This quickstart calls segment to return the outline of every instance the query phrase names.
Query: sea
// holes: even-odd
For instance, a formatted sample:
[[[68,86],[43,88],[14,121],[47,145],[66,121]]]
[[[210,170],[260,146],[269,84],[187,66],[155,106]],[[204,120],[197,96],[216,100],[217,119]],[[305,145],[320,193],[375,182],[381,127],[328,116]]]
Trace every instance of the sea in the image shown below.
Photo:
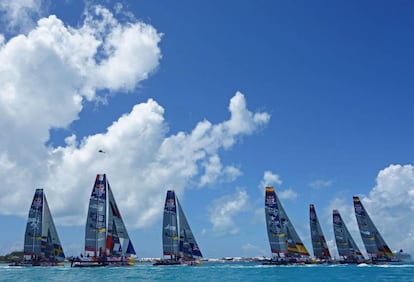
[[[257,262],[206,262],[199,266],[154,266],[149,263],[138,263],[130,267],[72,268],[68,265],[57,267],[11,267],[6,264],[0,265],[0,281],[119,281],[167,281],[171,282],[178,281],[260,281],[331,281],[335,282],[348,281],[378,282],[383,281],[414,281],[414,264],[382,265],[309,265],[281,266],[264,266]]]

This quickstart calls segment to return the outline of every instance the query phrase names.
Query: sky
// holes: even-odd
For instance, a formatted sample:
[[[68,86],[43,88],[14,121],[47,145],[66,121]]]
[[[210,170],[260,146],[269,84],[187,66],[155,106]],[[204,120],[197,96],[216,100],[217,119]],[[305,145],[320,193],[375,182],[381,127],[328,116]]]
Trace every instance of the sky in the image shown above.
[[[167,189],[175,190],[203,254],[207,258],[271,256],[266,230],[264,208],[264,187],[273,185],[289,217],[310,253],[309,204],[314,204],[331,253],[337,256],[332,227],[332,209],[338,209],[359,247],[365,252],[358,230],[352,202],[352,196],[359,196],[375,224],[392,250],[404,250],[414,255],[414,136],[413,132],[414,110],[414,4],[410,1],[246,1],[189,0],[83,1],[0,0],[0,224],[0,255],[22,249],[28,211],[36,188],[44,188],[51,212],[66,255],[77,255],[83,251],[87,207],[96,174],[106,173],[138,257],[162,257],[161,229],[163,206]]]

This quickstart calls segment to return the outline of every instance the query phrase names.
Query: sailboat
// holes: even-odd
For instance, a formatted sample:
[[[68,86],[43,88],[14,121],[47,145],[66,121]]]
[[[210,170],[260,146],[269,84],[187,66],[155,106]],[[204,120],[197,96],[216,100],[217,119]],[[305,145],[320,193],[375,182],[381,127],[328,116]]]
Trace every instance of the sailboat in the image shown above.
[[[313,248],[314,256],[314,257],[322,262],[327,262],[331,260],[331,257],[328,246],[320,225],[316,212],[315,208],[313,204],[310,204],[310,221],[311,239]]]
[[[180,203],[173,190],[168,190],[166,196],[164,208],[162,237],[163,245],[163,255],[169,258],[164,258],[154,263],[154,265],[177,265],[181,264],[194,265],[200,264],[200,259],[203,257],[192,231],[186,218]],[[178,211],[178,220],[177,217],[177,209]]]
[[[365,261],[365,260],[361,252],[348,230],[338,210],[333,210],[333,229],[339,256],[341,257],[341,263],[361,263]]]
[[[29,212],[25,233],[24,244],[24,254],[23,261],[12,264],[12,266],[50,266],[63,265],[65,257],[53,220],[43,189],[36,189]]]
[[[71,266],[76,267],[118,266],[127,266],[134,265],[136,252],[131,241],[117,205],[111,188],[107,179],[106,174],[97,174],[92,192],[90,197],[87,220],[85,230],[85,255],[81,254],[81,256],[73,259]]]
[[[358,196],[354,196],[353,201],[355,212],[356,217],[362,240],[366,249],[369,259],[374,263],[384,261],[393,261],[395,260],[393,252],[390,249],[377,229],[360,200]]]
[[[284,209],[275,192],[273,187],[265,187],[265,211],[267,231],[272,254],[272,259],[263,263],[264,264],[277,264],[298,263],[305,262],[309,257],[309,253],[297,233],[293,225],[289,219]]]

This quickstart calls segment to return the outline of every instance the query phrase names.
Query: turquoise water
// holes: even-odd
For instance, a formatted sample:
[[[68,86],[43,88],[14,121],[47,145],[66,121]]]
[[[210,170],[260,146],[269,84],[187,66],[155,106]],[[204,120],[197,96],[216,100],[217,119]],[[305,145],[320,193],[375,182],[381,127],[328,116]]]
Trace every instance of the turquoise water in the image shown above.
[[[192,267],[188,266],[155,266],[145,263],[138,263],[133,267],[82,268],[58,267],[38,267],[28,268],[10,267],[6,265],[0,265],[0,281],[124,281],[239,281],[332,281],[336,282],[343,281],[362,281],[366,282],[395,281],[414,281],[414,264],[408,265],[359,266],[353,265],[331,265],[279,266],[263,266],[258,263],[233,263],[205,263],[201,266]]]

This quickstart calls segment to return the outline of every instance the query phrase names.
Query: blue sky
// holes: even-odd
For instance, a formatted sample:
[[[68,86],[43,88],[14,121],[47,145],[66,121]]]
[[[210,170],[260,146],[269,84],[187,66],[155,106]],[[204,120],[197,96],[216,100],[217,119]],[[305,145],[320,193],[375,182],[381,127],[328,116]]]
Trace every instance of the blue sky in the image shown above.
[[[26,218],[35,188],[44,188],[66,255],[76,255],[82,251],[88,200],[96,173],[106,172],[139,257],[161,257],[161,216],[166,189],[175,189],[203,253],[207,257],[240,256],[270,256],[264,217],[264,185],[273,185],[296,229],[310,252],[309,204],[314,203],[332,253],[336,254],[332,225],[332,209],[339,210],[358,245],[363,249],[352,207],[352,196],[358,195],[392,250],[403,249],[414,254],[414,204],[414,137],[412,131],[414,100],[414,19],[414,5],[409,1],[233,1],[34,1],[0,1],[0,182],[0,221],[6,228],[0,228],[0,254],[22,249]]]

